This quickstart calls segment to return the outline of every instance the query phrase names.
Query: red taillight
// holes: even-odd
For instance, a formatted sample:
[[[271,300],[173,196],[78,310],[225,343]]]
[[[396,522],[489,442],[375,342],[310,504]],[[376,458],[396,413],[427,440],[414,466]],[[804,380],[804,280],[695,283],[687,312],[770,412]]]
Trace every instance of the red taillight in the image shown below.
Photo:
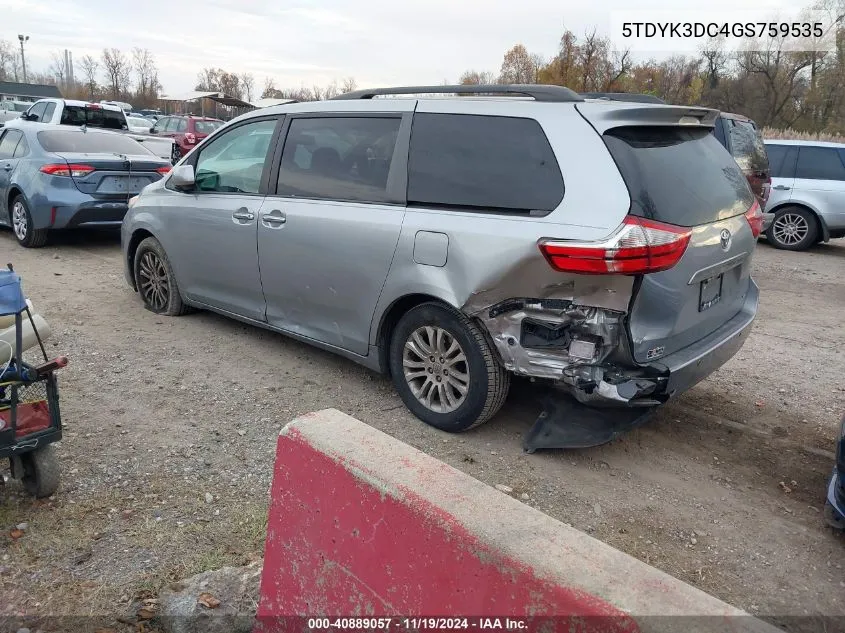
[[[759,204],[755,199],[755,201],[749,210],[745,213],[745,217],[748,222],[754,237],[756,238],[761,234],[763,223],[763,214]]]
[[[49,175],[71,177],[84,177],[96,170],[95,168],[87,165],[75,164],[65,164],[49,164],[45,165],[40,168],[41,172]]]
[[[189,132],[185,134],[185,141],[189,144],[195,144],[197,141],[195,134]]]
[[[160,174],[164,175],[168,174],[171,170],[171,166],[163,166],[158,168],[154,170]]]
[[[633,216],[627,216],[617,231],[606,240],[599,242],[581,242],[549,241],[540,243],[540,248],[552,267],[559,271],[586,274],[642,274],[663,271],[672,267],[680,260],[690,240],[691,229],[675,226]]]

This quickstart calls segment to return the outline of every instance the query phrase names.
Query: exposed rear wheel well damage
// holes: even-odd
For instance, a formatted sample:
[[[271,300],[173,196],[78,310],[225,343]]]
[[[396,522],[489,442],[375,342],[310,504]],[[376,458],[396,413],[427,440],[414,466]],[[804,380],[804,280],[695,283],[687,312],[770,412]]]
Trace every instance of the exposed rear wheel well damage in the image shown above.
[[[138,246],[145,239],[149,237],[154,237],[152,233],[144,229],[139,229],[134,232],[131,237],[126,251],[130,274],[131,274],[133,287],[137,290],[137,283],[135,279],[134,268],[134,261]]]

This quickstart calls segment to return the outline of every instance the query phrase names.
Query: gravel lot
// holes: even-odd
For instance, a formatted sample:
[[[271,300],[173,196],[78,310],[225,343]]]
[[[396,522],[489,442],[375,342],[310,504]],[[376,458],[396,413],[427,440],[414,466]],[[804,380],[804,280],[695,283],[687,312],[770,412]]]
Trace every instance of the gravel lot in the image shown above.
[[[50,501],[32,502],[12,482],[0,491],[0,608],[11,613],[131,616],[139,599],[151,596],[165,583],[201,571],[260,558],[275,436],[284,422],[306,412],[333,406],[405,441],[491,485],[506,484],[522,501],[742,608],[763,616],[845,615],[845,538],[824,525],[821,512],[837,426],[845,407],[845,322],[845,239],[799,254],[777,251],[761,242],[755,257],[755,277],[763,293],[755,330],[740,354],[715,375],[660,412],[651,423],[599,449],[522,454],[520,439],[540,411],[534,386],[518,381],[505,408],[493,421],[465,435],[453,436],[428,428],[408,413],[387,380],[344,360],[280,336],[206,313],[171,319],[148,313],[124,282],[116,235],[75,233],[37,252],[18,248],[8,230],[0,232],[0,261],[13,260],[37,309],[54,328],[48,348],[72,359],[61,375],[62,412],[68,429],[60,446],[64,488]],[[25,536],[13,540],[9,530],[26,522]]]

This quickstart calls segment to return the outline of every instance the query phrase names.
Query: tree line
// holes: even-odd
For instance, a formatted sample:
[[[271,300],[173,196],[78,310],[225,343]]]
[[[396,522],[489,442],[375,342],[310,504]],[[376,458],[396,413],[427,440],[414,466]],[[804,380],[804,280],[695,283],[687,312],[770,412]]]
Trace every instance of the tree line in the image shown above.
[[[711,40],[695,55],[676,55],[660,61],[651,60],[635,62],[630,51],[617,49],[593,30],[580,37],[568,29],[561,36],[557,52],[550,60],[529,52],[523,44],[517,44],[505,53],[498,72],[468,70],[460,78],[461,84],[510,83],[540,83],[566,86],[578,92],[629,92],[651,94],[673,104],[706,106],[751,117],[761,127],[840,135],[845,133],[845,28],[837,27],[830,34],[837,44],[833,52],[790,52],[778,41],[770,40],[759,50],[726,51],[719,40]]]

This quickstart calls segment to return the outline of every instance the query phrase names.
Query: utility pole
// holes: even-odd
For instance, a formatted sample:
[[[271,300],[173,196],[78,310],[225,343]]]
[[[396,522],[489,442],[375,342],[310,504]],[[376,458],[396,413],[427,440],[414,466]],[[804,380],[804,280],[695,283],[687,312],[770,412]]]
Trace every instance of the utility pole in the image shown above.
[[[27,79],[27,75],[25,58],[24,45],[29,39],[28,35],[19,34],[18,38],[20,42],[21,52],[21,56],[23,79],[23,83],[28,83]]]

